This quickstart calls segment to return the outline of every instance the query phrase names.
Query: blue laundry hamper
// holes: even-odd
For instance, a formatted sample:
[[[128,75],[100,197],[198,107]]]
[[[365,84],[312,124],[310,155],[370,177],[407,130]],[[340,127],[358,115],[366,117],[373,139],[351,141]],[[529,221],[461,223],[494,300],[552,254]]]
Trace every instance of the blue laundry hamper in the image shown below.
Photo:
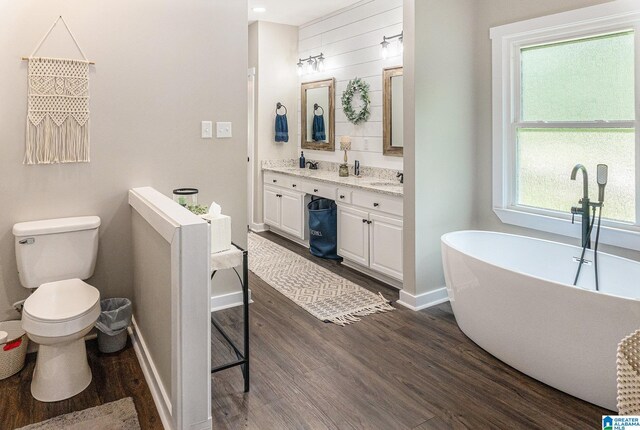
[[[337,260],[342,260],[337,254],[337,207],[334,201],[326,198],[313,199],[313,196],[311,201],[307,206],[309,214],[309,242],[311,254],[318,257]]]

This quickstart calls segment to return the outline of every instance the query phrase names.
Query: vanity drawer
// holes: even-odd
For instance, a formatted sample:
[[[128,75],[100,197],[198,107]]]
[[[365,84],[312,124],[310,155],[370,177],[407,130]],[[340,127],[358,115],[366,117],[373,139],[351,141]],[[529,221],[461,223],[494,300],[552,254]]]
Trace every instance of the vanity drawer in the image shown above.
[[[299,187],[303,187],[300,190],[308,194],[335,200],[335,187],[330,185],[318,183],[319,182],[309,182],[305,181],[305,182],[300,183]]]
[[[290,178],[285,175],[278,174],[269,172],[265,172],[263,175],[263,180],[264,184],[275,186],[285,187],[290,188],[291,185]]]
[[[336,194],[335,198],[336,202],[351,204],[352,200],[352,190],[344,188],[338,188],[336,192]]]
[[[305,192],[305,184],[304,180],[298,177],[290,177],[292,178],[288,178],[288,182],[287,187],[288,188],[294,191]]]
[[[374,193],[357,191],[353,191],[351,196],[352,204],[376,211],[384,212],[400,216],[403,216],[403,198],[395,197]]]

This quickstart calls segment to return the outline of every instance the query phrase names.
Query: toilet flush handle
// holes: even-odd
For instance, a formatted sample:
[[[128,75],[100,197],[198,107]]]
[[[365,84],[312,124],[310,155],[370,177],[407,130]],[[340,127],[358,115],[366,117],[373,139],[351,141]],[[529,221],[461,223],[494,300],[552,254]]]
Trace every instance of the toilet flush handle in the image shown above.
[[[30,244],[28,245],[35,243],[35,238],[27,238],[19,241],[19,244]]]

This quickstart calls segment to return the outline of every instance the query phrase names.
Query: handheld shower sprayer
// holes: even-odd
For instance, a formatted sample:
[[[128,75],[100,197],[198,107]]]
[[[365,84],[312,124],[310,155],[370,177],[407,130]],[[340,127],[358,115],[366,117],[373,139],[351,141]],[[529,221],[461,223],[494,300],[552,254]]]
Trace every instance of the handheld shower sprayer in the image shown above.
[[[597,181],[599,189],[599,203],[602,203],[604,200],[604,195],[605,187],[608,181],[608,166],[605,164],[597,164]]]

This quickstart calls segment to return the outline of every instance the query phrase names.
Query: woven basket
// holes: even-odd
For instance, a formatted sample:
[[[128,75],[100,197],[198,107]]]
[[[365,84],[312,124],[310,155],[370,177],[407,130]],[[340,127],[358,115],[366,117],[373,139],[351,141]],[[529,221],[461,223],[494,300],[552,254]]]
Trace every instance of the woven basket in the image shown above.
[[[0,330],[5,331],[10,334],[6,342],[0,344],[0,380],[7,378],[19,372],[24,366],[28,343],[28,339],[21,325],[21,321],[6,321],[0,323]]]
[[[640,415],[640,329],[625,338],[618,344],[617,359],[617,402],[618,410],[620,415]]]

